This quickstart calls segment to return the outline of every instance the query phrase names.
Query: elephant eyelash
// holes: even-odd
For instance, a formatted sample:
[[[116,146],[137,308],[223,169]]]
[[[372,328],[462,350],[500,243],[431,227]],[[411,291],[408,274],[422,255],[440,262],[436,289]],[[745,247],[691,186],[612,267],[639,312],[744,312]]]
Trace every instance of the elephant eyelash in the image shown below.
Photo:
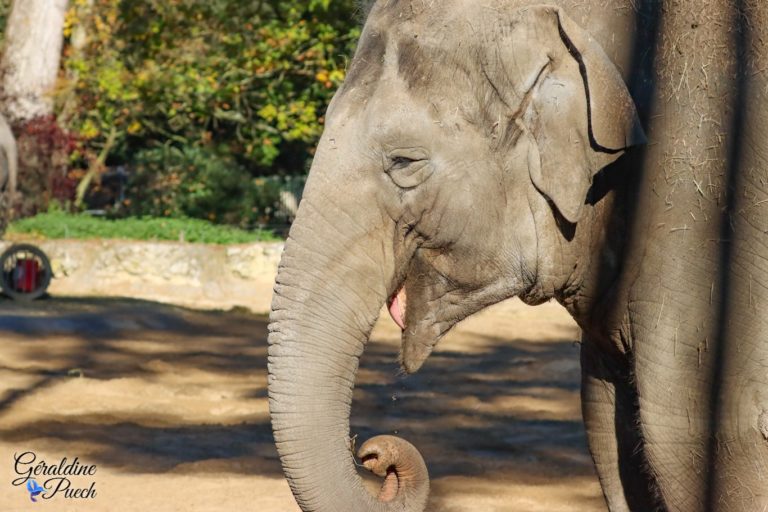
[[[402,156],[398,156],[391,158],[390,164],[390,169],[395,170],[399,169],[403,169],[416,162],[423,161],[423,160],[414,159]]]

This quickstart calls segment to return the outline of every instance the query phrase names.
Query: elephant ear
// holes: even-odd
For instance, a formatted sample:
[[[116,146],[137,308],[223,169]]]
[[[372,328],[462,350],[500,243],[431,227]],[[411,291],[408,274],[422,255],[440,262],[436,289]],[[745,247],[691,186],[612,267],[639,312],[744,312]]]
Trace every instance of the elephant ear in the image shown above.
[[[517,10],[505,21],[500,34],[489,48],[492,53],[483,59],[483,69],[495,92],[500,98],[517,134],[514,140],[528,142],[528,162],[532,183],[557,209],[568,222],[576,223],[579,219],[595,174],[621,156],[628,147],[644,143],[645,139],[634,104],[619,72],[596,41],[558,8],[550,6],[535,6]]]

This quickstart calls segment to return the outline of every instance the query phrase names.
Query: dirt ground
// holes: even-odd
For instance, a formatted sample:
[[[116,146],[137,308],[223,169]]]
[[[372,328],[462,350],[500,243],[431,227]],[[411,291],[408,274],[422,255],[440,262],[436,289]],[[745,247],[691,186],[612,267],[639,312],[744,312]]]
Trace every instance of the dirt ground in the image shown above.
[[[27,306],[0,300],[0,508],[4,511],[223,511],[298,512],[282,474],[271,436],[266,395],[266,319],[244,313],[200,312],[147,302],[113,299],[50,299]],[[395,364],[399,332],[388,317],[380,320],[361,364],[353,407],[352,430],[360,442],[378,433],[396,433],[414,443],[425,456],[432,478],[431,511],[589,512],[606,511],[587,450],[580,415],[578,330],[561,307],[550,303],[532,309],[510,300],[467,320],[445,338],[419,375],[403,377]],[[35,505],[24,483],[14,487],[11,483],[33,465],[14,462],[14,456],[33,451],[36,463],[59,464],[62,458],[95,467],[95,474],[69,476],[71,489],[94,487],[95,498],[65,498],[63,491]],[[53,476],[38,475],[35,480],[42,485]]]

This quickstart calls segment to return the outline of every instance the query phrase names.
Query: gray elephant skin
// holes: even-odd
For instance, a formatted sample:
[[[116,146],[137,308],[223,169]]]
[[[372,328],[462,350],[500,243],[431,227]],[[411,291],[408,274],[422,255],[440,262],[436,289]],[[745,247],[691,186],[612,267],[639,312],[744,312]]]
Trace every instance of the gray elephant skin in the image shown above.
[[[590,449],[610,511],[744,512],[768,510],[768,49],[768,2],[753,0],[562,0],[546,6],[525,0],[380,0],[372,6],[346,80],[334,98],[276,280],[269,340],[269,403],[275,439],[287,480],[302,510],[336,512],[423,510],[428,500],[428,470],[415,448],[397,437],[375,437],[359,449],[364,466],[386,479],[377,498],[364,491],[349,448],[349,417],[357,364],[383,303],[403,327],[400,361],[406,372],[418,371],[442,336],[460,320],[496,302],[516,296],[533,305],[555,298],[568,310],[584,332],[581,349],[583,413]]]
[[[6,119],[0,113],[0,236],[4,231],[10,216],[12,204],[16,197],[18,183],[18,153],[16,140]]]
[[[18,169],[18,160],[16,140],[6,119],[0,114],[0,191],[6,191],[11,193],[15,193],[17,189]]]

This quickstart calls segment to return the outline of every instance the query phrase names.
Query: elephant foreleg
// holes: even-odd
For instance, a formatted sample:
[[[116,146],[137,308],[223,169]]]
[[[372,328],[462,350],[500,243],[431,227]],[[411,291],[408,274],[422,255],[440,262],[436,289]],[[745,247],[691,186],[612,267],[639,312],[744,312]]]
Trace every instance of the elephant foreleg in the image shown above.
[[[651,351],[637,343],[636,380],[640,398],[640,413],[647,460],[670,512],[761,512],[768,509],[768,449],[760,429],[760,411],[756,406],[766,374],[764,358],[758,346],[762,340],[750,347],[750,337],[732,342],[734,347],[728,358],[710,359],[710,366],[723,365],[722,382],[717,397],[721,403],[719,407],[712,407],[713,400],[705,394],[710,388],[706,379],[715,372],[703,364],[693,372],[685,372],[686,365],[681,364],[681,370],[673,372],[669,363],[661,373],[658,360],[651,360],[646,356]],[[676,351],[679,357],[696,350],[682,344]],[[663,351],[656,345],[652,354],[656,357]],[[747,322],[742,317],[739,329]],[[751,358],[755,363],[750,367],[748,362]],[[692,374],[703,381],[696,381]]]
[[[581,353],[582,375],[582,411],[590,450],[610,512],[645,512],[662,510],[654,496],[650,479],[641,468],[645,467],[643,454],[642,439],[637,426],[637,399],[629,380],[628,364],[617,357],[605,356],[598,347],[584,339]]]

